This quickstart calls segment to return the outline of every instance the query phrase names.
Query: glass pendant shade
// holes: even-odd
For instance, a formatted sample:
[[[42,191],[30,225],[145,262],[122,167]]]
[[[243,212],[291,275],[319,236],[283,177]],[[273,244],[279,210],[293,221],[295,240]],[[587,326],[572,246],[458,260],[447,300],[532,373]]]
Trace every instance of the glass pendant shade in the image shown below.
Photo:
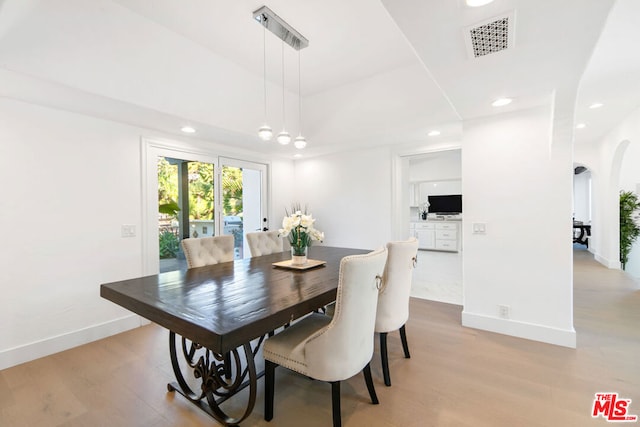
[[[306,139],[301,135],[297,136],[294,141],[294,146],[299,149],[302,149],[306,147],[307,143]]]
[[[271,140],[273,136],[273,132],[271,128],[271,127],[266,124],[264,124],[264,125],[260,127],[258,131],[258,135],[262,140],[267,141]]]
[[[283,129],[277,136],[276,138],[277,142],[283,145],[288,145],[291,141],[291,137],[289,133],[285,130]]]

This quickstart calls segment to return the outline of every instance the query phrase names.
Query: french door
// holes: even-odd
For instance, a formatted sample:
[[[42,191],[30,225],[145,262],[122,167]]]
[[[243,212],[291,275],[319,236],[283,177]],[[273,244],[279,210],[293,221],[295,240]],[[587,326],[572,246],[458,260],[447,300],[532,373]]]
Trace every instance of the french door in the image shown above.
[[[143,235],[143,275],[186,268],[186,264],[181,254],[180,241],[185,238],[195,238],[232,233],[235,238],[235,258],[251,257],[245,237],[247,232],[268,228],[267,207],[267,165],[263,164],[218,156],[190,147],[143,139],[142,144],[143,168],[143,215],[141,228]]]

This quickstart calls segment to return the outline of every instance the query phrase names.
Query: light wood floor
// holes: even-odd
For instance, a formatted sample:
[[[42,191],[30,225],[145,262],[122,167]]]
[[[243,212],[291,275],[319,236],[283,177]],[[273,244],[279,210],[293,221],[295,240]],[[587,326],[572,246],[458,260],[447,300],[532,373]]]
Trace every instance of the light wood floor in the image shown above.
[[[580,426],[608,424],[602,418],[592,419],[590,415],[594,392],[618,392],[622,397],[633,399],[630,413],[640,415],[640,286],[622,272],[609,270],[597,264],[586,251],[575,251],[575,325],[578,335],[578,348],[574,350],[460,327],[460,306],[416,299],[411,301],[411,317],[407,329],[412,358],[404,360],[397,333],[390,336],[390,359],[393,387],[383,386],[379,359],[375,356],[371,367],[381,405],[370,405],[362,376],[353,377],[342,387],[343,421],[346,426]],[[138,329],[12,368],[0,372],[0,426],[209,426],[218,424],[197,410],[180,396],[166,391],[166,383],[173,379],[167,353],[167,331],[152,324]],[[292,374],[284,369],[277,369],[275,417],[271,424],[263,421],[262,379],[254,414],[242,425],[253,426],[331,426],[329,385]]]

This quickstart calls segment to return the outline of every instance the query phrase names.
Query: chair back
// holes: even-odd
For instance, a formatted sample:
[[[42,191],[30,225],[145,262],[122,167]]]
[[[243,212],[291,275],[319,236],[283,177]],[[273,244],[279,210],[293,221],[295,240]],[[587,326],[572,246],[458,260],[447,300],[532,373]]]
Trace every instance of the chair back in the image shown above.
[[[231,234],[218,236],[197,238],[188,238],[181,241],[181,243],[187,263],[188,268],[198,267],[232,261],[234,260],[234,238]]]
[[[387,243],[388,255],[383,280],[383,285],[378,300],[375,332],[389,332],[397,330],[405,324],[409,317],[409,301],[414,265],[416,261],[418,246],[417,238],[412,238],[406,241]]]
[[[347,379],[361,371],[371,361],[374,344],[374,330],[378,293],[382,283],[382,276],[387,256],[387,248],[380,248],[367,254],[344,257],[341,261],[334,316],[328,326],[322,329],[306,342],[305,353],[309,376],[323,381],[337,381]]]
[[[252,257],[271,254],[283,251],[283,238],[280,236],[278,231],[266,231],[262,232],[255,232],[247,233],[246,237]]]

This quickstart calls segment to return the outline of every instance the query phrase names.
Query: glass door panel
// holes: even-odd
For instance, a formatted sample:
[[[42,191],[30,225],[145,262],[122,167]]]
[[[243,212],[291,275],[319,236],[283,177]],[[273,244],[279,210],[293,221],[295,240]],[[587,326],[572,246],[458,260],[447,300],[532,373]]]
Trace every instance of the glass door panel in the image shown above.
[[[211,163],[181,159],[163,156],[158,156],[157,161],[158,193],[158,236],[160,267],[160,272],[169,271],[186,268],[186,262],[179,242],[185,238],[195,238],[215,235],[215,186],[214,177],[215,165]]]
[[[247,258],[251,257],[246,240],[246,233],[255,231],[268,230],[267,205],[266,191],[267,187],[267,165],[263,164],[227,158],[220,158],[221,176],[220,195],[221,205],[221,226],[222,234],[232,234],[235,239],[235,252],[236,259]]]

